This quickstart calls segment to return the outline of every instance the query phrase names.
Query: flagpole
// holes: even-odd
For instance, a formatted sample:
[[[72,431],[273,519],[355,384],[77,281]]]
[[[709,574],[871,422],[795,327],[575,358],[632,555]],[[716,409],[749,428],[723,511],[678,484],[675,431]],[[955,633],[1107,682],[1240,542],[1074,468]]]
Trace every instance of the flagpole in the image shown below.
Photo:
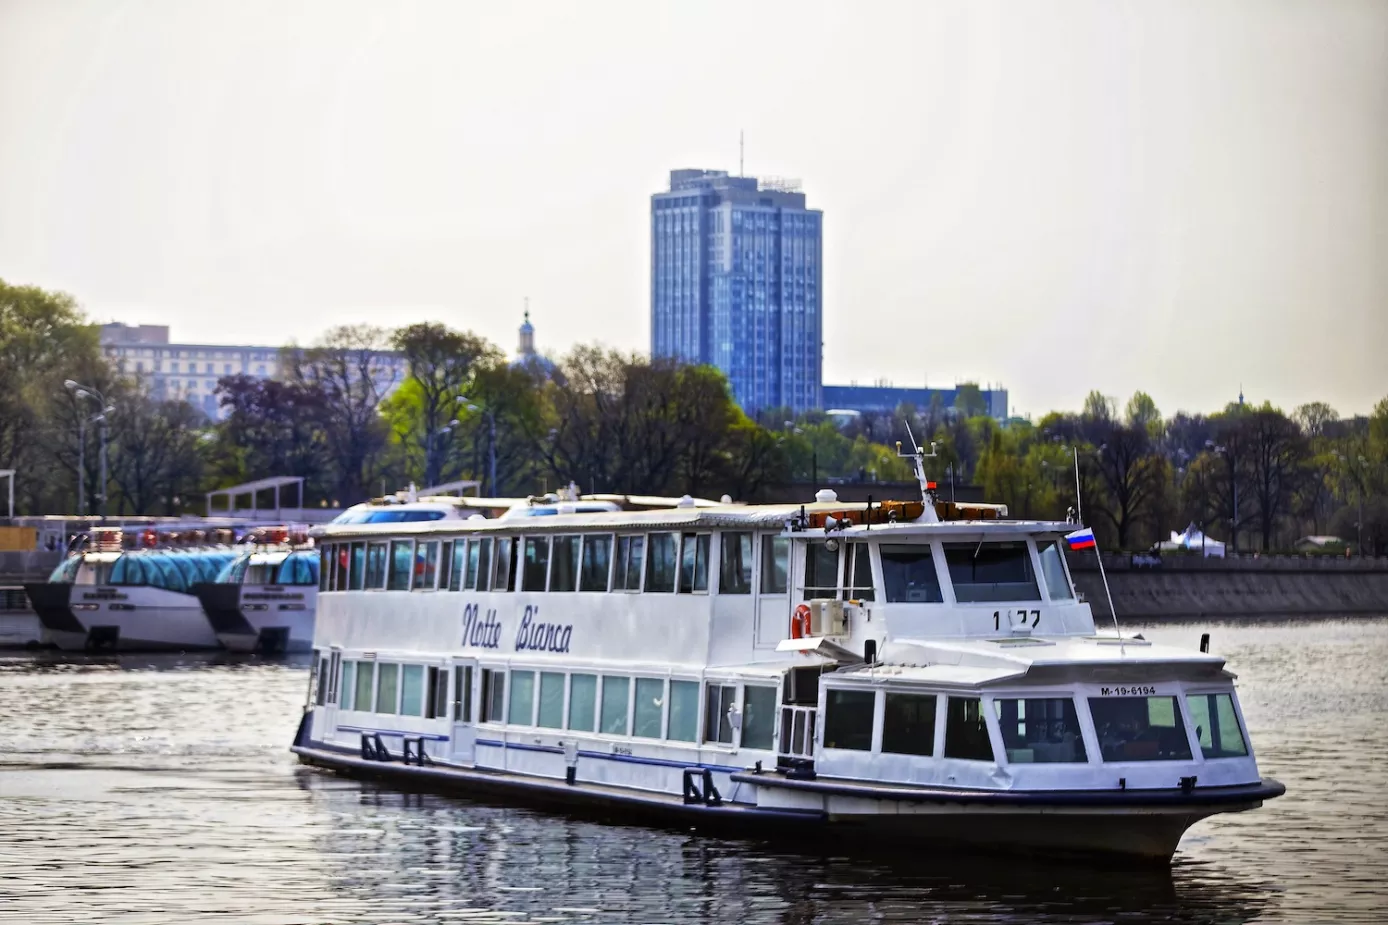
[[[1112,621],[1120,643],[1120,654],[1125,654],[1123,646],[1123,641],[1116,616],[1116,610],[1106,576],[1102,561],[1102,556],[1096,542],[1094,549],[1106,595],[1109,601]]]

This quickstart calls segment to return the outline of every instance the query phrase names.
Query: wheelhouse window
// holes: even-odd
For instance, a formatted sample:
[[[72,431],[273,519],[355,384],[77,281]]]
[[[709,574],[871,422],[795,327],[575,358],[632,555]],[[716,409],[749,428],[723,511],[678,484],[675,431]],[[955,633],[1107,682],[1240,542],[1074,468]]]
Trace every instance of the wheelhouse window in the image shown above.
[[[580,536],[555,536],[552,541],[552,560],[549,587],[550,592],[569,592],[577,590],[577,586],[580,563]]]
[[[341,591],[348,590],[348,577],[350,562],[350,556],[349,545],[345,543],[335,545],[335,554],[336,564],[334,576],[334,590]]]
[[[708,590],[708,565],[711,537],[707,534],[684,534],[682,538],[682,547],[679,586],[679,593],[705,592]]]
[[[1053,601],[1068,600],[1073,599],[1073,592],[1067,574],[1059,542],[1053,540],[1037,542],[1041,570],[1047,587],[1048,598]]]
[[[595,727],[597,684],[597,676],[592,674],[576,674],[571,675],[568,714],[568,728],[575,731],[592,732]]]
[[[993,761],[994,757],[980,698],[948,697],[944,749],[944,757],[970,760]]]
[[[533,726],[535,704],[535,673],[531,671],[513,671],[510,674],[511,689],[507,713],[507,722],[512,725]]]
[[[962,603],[1040,600],[1040,595],[1032,565],[1029,548],[1025,542],[985,543],[944,544],[945,557],[957,600]]]
[[[748,532],[726,532],[720,536],[720,571],[719,594],[750,594],[752,581],[752,534]]]
[[[463,583],[470,560],[467,541],[459,539],[454,542],[451,551],[450,564],[447,587],[449,591],[458,591],[465,587]]]
[[[644,545],[644,536],[618,536],[617,541],[617,548],[613,586],[613,591],[627,591],[632,592],[640,590]]]
[[[649,548],[647,558],[644,589],[646,593],[671,593],[675,591],[676,568],[676,533],[654,533],[649,535]]]
[[[515,546],[513,539],[509,538],[496,538],[494,545],[494,566],[491,590],[505,592],[511,590],[511,578],[514,570]]]
[[[804,597],[808,599],[837,597],[839,590],[839,553],[837,549],[829,550],[827,542],[810,542],[805,544]]]
[[[741,747],[769,750],[773,748],[778,709],[778,692],[775,686],[745,685],[744,690],[741,729]]]
[[[665,683],[664,679],[646,678],[636,678],[634,688],[633,735],[637,737],[656,739],[661,738],[665,703]]]
[[[714,743],[733,744],[733,730],[729,710],[735,706],[736,694],[736,686],[708,683],[706,687],[706,700],[704,742]]]
[[[549,557],[549,537],[527,537],[524,542],[524,550],[521,591],[545,591]]]
[[[943,595],[935,565],[931,546],[927,544],[909,545],[882,544],[879,550],[884,582],[884,590],[887,602],[931,603],[943,603]]]
[[[387,570],[387,543],[369,543],[367,553],[367,566],[366,589],[381,589],[385,587]]]
[[[488,578],[490,573],[492,538],[473,539],[469,544],[467,571],[464,583],[464,588],[485,591],[489,586]]]
[[[613,536],[608,535],[586,535],[582,541],[582,554],[579,590],[585,592],[607,592],[608,586]]]
[[[390,545],[390,571],[388,585],[388,590],[409,590],[411,573],[413,562],[412,541],[392,541]]]
[[[699,683],[692,681],[671,680],[669,690],[670,709],[666,736],[667,740],[693,742],[697,739],[699,699]]]
[[[934,749],[935,723],[938,696],[931,694],[889,693],[885,693],[882,752],[889,753],[931,757]]]
[[[1248,750],[1238,719],[1231,694],[1227,693],[1187,695],[1187,703],[1204,759],[1212,759],[1248,756]]]
[[[824,747],[830,748],[867,751],[871,750],[875,696],[874,692],[828,689],[825,693]]]
[[[1081,763],[1088,760],[1073,698],[995,699],[994,704],[1008,763]]]
[[[365,570],[366,552],[366,545],[361,542],[351,543],[349,590],[363,590],[366,578]]]
[[[1104,762],[1187,760],[1192,758],[1182,718],[1174,696],[1104,697],[1089,699],[1090,709]]]
[[[761,594],[784,594],[788,591],[787,571],[789,552],[789,539],[781,536],[763,536],[762,541],[761,582]]]
[[[871,550],[867,543],[853,543],[846,546],[846,559],[845,578],[844,600],[871,601],[875,600],[871,562]]]
[[[421,541],[416,543],[414,573],[412,586],[414,590],[434,590],[436,586],[439,554],[439,541]]]

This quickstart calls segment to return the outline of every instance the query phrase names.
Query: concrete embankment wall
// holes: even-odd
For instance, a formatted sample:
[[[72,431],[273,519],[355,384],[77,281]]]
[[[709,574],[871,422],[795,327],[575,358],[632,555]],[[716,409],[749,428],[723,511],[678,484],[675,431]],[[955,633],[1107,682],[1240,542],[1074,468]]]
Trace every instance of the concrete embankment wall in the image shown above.
[[[1388,615],[1388,559],[1340,559],[1324,557],[1241,557],[1222,560],[1166,556],[1155,565],[1142,557],[1105,553],[1103,562],[1119,617],[1207,617],[1277,615]],[[1111,613],[1093,553],[1070,553],[1069,560],[1076,586],[1090,604],[1096,617],[1108,618]]]

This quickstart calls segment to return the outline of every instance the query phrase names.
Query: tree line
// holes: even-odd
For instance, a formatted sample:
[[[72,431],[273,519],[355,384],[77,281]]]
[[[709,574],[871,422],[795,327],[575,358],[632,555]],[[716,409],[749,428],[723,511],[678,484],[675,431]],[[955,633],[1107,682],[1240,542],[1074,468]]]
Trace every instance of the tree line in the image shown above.
[[[103,356],[94,326],[70,296],[0,281],[0,468],[16,468],[17,507],[25,513],[55,513],[99,510],[104,492],[109,514],[200,513],[204,492],[271,476],[301,476],[309,506],[341,507],[401,488],[475,478],[490,495],[525,496],[576,482],[584,492],[711,496],[753,500],[785,496],[790,483],[909,482],[910,470],[893,447],[909,426],[918,439],[937,444],[929,473],[945,486],[974,484],[1017,516],[1060,519],[1077,507],[1106,548],[1142,549],[1191,523],[1242,550],[1283,550],[1304,533],[1341,535],[1372,553],[1388,552],[1388,398],[1369,416],[1343,419],[1321,402],[1284,412],[1271,406],[1232,404],[1217,413],[1162,416],[1150,397],[1140,391],[1123,407],[1095,391],[1077,413],[1055,412],[1036,421],[991,419],[978,387],[962,386],[954,403],[842,419],[770,409],[750,418],[736,406],[718,370],[583,345],[557,360],[514,362],[484,338],[431,321],[390,328],[361,325],[332,328],[312,345],[282,348],[277,379],[233,375],[219,379],[217,421],[178,397],[157,395],[147,377],[118,371]],[[100,482],[99,435],[103,417],[109,440],[108,481]],[[87,395],[65,385],[67,379],[89,388]]]

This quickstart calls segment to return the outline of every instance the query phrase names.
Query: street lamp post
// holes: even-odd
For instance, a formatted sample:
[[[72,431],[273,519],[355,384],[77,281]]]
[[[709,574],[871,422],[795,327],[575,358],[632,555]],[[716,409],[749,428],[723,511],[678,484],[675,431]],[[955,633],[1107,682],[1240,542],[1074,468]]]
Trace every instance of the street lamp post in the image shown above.
[[[488,486],[492,497],[498,497],[497,492],[496,457],[496,424],[493,412],[467,400],[464,396],[459,396],[460,400],[466,402],[465,406],[469,411],[482,414],[487,418],[489,426],[489,471]]]
[[[89,420],[100,424],[100,481],[98,498],[100,502],[100,515],[103,519],[107,516],[108,504],[108,445],[109,435],[107,415],[115,409],[108,404],[103,394],[94,387],[83,385],[67,378],[63,385],[79,398],[94,399],[102,410],[89,418],[84,412],[79,418],[79,509],[85,507],[84,483],[85,479],[85,425]]]

